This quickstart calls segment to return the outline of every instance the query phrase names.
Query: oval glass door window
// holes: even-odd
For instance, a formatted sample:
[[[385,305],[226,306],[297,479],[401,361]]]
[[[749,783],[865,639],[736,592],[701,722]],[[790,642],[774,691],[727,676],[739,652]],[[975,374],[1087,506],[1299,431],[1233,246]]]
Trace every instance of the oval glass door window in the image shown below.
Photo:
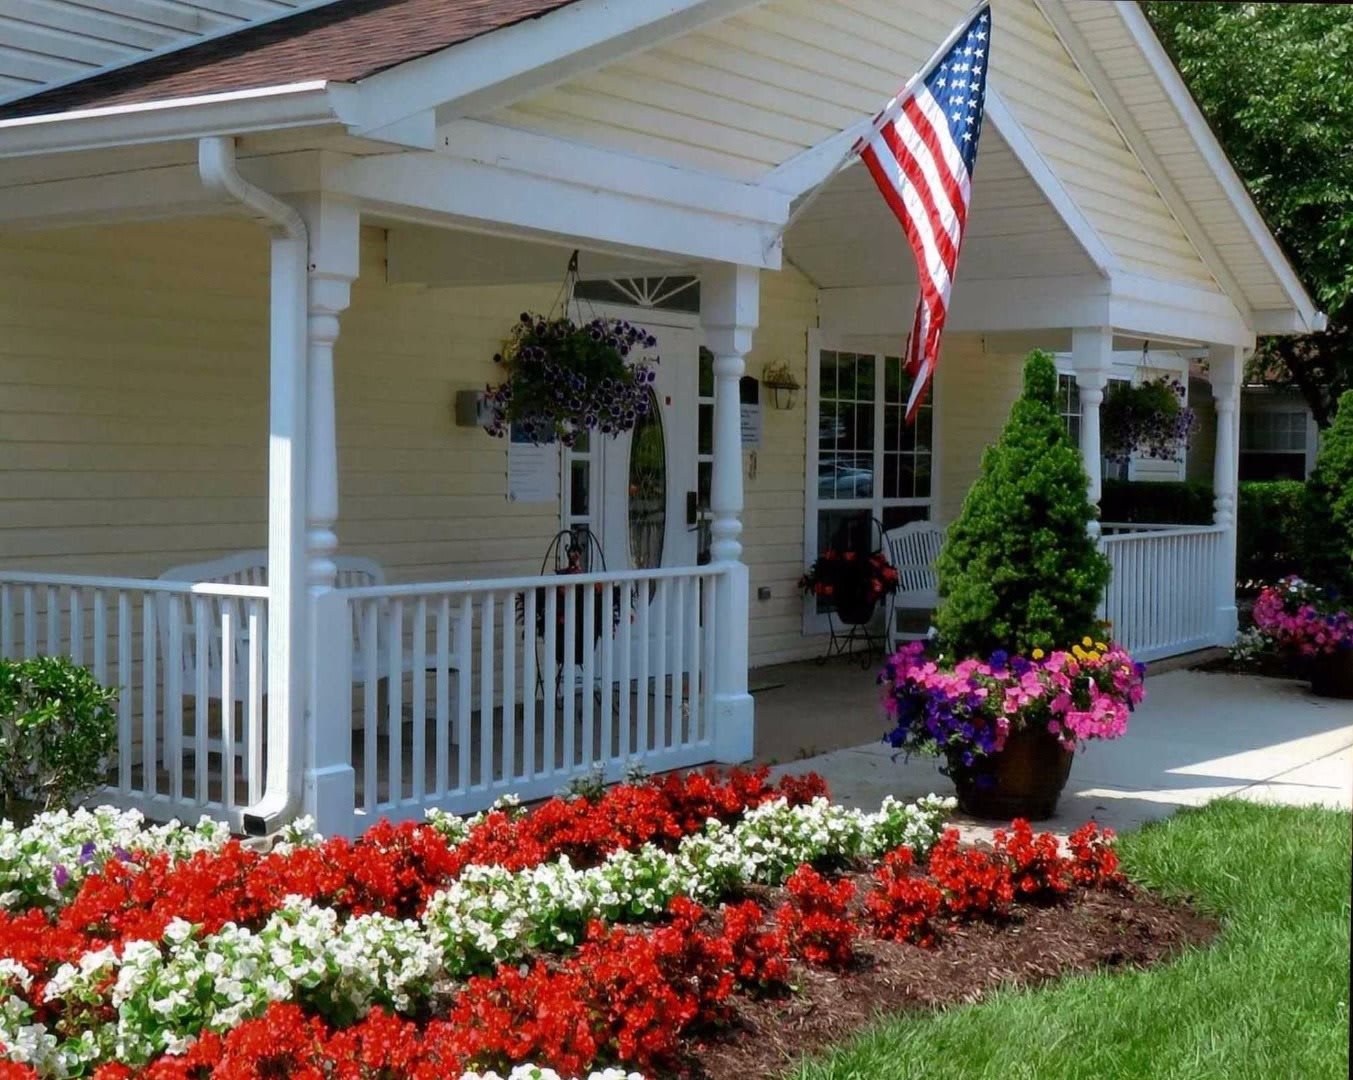
[[[653,569],[661,566],[666,530],[667,485],[665,443],[660,407],[655,394],[649,389],[649,410],[638,420],[632,434],[629,464],[628,489],[628,517],[631,565],[635,569]]]

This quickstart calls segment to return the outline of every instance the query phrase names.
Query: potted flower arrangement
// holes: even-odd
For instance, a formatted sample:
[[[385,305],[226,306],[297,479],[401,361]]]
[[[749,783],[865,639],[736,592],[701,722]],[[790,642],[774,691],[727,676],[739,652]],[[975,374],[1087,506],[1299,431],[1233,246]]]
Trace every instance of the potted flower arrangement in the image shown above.
[[[833,605],[837,619],[847,625],[863,625],[871,620],[879,601],[897,590],[900,577],[881,552],[866,552],[828,548],[812,565],[800,580],[800,588],[805,593],[819,598]]]
[[[1164,460],[1176,460],[1187,447],[1196,422],[1195,412],[1187,405],[1187,391],[1183,383],[1166,375],[1134,385],[1124,382],[1116,382],[1110,385],[1101,409],[1102,443],[1104,456],[1111,461],[1124,462],[1134,455]]]
[[[1129,713],[1143,698],[1143,669],[1120,648],[1087,638],[1069,650],[1048,653],[1036,648],[1026,657],[996,652],[984,660],[970,659],[948,666],[929,656],[924,642],[910,642],[887,660],[881,678],[886,712],[894,726],[885,738],[897,751],[931,753],[946,759],[942,769],[955,783],[961,808],[980,817],[1050,817],[1068,777],[1074,753],[1085,740],[1117,738],[1126,731]]]
[[[1255,627],[1275,648],[1303,662],[1309,675],[1313,692],[1321,696],[1353,699],[1353,613],[1339,605],[1331,594],[1294,575],[1262,590],[1252,609]]]
[[[490,434],[504,437],[510,424],[535,445],[556,441],[571,447],[580,431],[595,430],[610,436],[630,431],[650,409],[657,357],[648,353],[658,343],[651,333],[627,321],[600,317],[581,324],[566,316],[550,317],[524,312],[494,362],[504,369],[506,380],[487,389]]]
[[[1087,530],[1096,511],[1088,498],[1088,476],[1057,410],[1055,365],[1050,354],[1035,351],[1025,364],[1024,388],[998,441],[985,452],[980,471],[957,519],[950,524],[936,565],[940,602],[935,614],[935,652],[910,644],[889,660],[880,680],[892,729],[886,737],[898,750],[940,753],[966,811],[984,816],[1044,818],[1052,813],[1078,747],[1088,739],[1117,737],[1125,731],[1129,711],[1142,697],[1141,670],[1105,636],[1096,612],[1112,569]]]

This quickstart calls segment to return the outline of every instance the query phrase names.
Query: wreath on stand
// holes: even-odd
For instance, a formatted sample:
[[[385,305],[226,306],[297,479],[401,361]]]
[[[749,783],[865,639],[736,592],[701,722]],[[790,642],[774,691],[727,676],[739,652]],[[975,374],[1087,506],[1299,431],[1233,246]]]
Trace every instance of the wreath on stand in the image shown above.
[[[523,312],[494,361],[504,370],[505,381],[487,388],[490,434],[502,438],[511,427],[536,446],[556,441],[572,447],[580,433],[595,430],[612,437],[632,430],[650,410],[657,357],[649,352],[658,344],[651,332],[626,320],[584,314],[573,298],[578,278],[578,254],[574,251],[557,304],[545,315]],[[577,318],[568,313],[573,305]]]

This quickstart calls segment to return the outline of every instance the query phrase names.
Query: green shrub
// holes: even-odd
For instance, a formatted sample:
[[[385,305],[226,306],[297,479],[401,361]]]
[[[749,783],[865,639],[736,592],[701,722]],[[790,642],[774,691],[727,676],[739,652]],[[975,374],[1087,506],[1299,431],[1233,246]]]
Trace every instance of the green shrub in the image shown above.
[[[1341,395],[1338,411],[1332,424],[1324,431],[1315,468],[1306,485],[1305,509],[1306,519],[1306,545],[1309,562],[1308,575],[1319,584],[1334,588],[1345,594],[1353,593],[1353,389]]]
[[[1239,485],[1237,516],[1238,535],[1237,576],[1240,582],[1275,581],[1287,574],[1307,574],[1304,539],[1305,523],[1305,483],[1298,481],[1246,481]]]
[[[1110,575],[1110,566],[1086,531],[1095,511],[1088,498],[1088,480],[1079,450],[1072,444],[1056,406],[1056,373],[1051,355],[1037,350],[1026,361],[1023,390],[998,441],[984,452],[979,473],[950,532],[937,564],[941,602],[935,620],[943,646],[958,657],[985,656],[998,649],[1020,652],[1069,646],[1095,631],[1097,607]]]
[[[1192,481],[1170,482],[1129,481],[1106,479],[1103,483],[1100,518],[1106,522],[1157,524],[1209,524],[1213,521],[1214,501],[1213,490],[1210,484]]]
[[[21,661],[0,661],[0,804],[6,817],[23,817],[29,813],[63,806],[90,792],[101,783],[116,745],[115,693],[100,686],[87,670],[64,658],[47,657]]]

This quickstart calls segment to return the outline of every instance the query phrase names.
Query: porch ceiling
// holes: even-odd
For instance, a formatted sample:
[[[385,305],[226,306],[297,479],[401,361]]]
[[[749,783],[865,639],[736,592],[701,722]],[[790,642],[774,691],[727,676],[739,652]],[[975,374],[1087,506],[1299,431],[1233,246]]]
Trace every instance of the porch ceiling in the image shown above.
[[[956,290],[962,290],[962,283],[1027,278],[1100,276],[1095,264],[993,124],[985,127]],[[916,286],[915,264],[899,226],[863,166],[858,163],[837,176],[785,236],[785,253],[790,261],[824,289],[887,285]]]

